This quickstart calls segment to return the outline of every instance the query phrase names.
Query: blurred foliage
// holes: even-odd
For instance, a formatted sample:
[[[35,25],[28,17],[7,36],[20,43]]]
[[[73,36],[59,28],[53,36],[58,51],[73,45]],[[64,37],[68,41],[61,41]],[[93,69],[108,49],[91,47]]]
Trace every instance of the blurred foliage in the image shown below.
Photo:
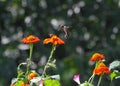
[[[16,68],[19,63],[25,61],[29,53],[29,51],[28,46],[21,43],[20,42],[21,38],[31,34],[38,36],[41,38],[41,42],[46,36],[47,38],[49,33],[54,33],[58,35],[67,42],[64,46],[57,47],[57,50],[54,57],[57,58],[57,63],[58,67],[54,70],[49,71],[54,71],[54,75],[56,73],[60,73],[61,77],[62,86],[72,86],[75,84],[72,79],[74,74],[79,73],[81,74],[81,81],[87,80],[87,79],[92,71],[92,67],[91,66],[88,62],[91,55],[96,52],[104,53],[106,57],[107,64],[111,63],[114,60],[120,60],[120,52],[119,54],[120,48],[120,16],[119,18],[120,12],[120,0],[63,0],[9,0],[0,0],[0,85],[5,86],[9,86],[11,79],[11,78],[16,77]],[[34,48],[33,61],[36,63],[30,68],[37,69],[37,71],[41,73],[42,68],[47,58],[45,57],[49,56],[49,54],[51,47],[50,45],[45,45],[43,45],[42,41],[40,44],[36,44]],[[69,40],[64,38],[64,34],[62,31],[58,31],[59,26],[60,24],[64,24],[70,26],[72,26],[70,30],[69,29],[70,36]],[[106,76],[103,81],[103,85],[101,86],[116,86],[118,82],[117,80],[116,80],[110,83],[110,79]]]

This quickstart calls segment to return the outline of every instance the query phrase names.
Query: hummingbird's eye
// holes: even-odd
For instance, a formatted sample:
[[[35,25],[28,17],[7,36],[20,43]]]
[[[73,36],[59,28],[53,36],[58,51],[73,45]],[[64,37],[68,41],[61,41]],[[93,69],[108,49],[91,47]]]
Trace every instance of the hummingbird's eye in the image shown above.
[[[61,29],[62,28],[65,26],[61,25]]]

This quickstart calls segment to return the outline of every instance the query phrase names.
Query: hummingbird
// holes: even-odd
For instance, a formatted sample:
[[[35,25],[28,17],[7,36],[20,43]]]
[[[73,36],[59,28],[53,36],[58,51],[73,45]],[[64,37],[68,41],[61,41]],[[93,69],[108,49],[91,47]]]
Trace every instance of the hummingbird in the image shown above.
[[[69,38],[70,35],[68,29],[72,27],[70,26],[66,26],[63,24],[61,24],[59,29],[58,30],[58,31],[61,30],[66,34],[64,35],[66,39]]]

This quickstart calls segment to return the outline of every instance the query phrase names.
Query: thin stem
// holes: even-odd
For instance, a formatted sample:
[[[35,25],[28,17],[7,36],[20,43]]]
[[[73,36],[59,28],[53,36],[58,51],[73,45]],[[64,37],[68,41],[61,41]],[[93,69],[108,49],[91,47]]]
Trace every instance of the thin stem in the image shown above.
[[[95,74],[91,74],[93,75],[89,78],[88,83],[92,83],[94,78]]]
[[[92,85],[95,75],[96,74],[93,74],[93,76],[90,82]]]
[[[95,76],[94,72],[90,78],[89,77],[88,83],[91,83],[92,84]],[[97,61],[95,65],[95,68],[98,66],[99,62]]]
[[[27,67],[26,76],[29,72],[30,66],[31,65],[31,61],[33,49],[33,44],[31,42],[30,46],[30,50],[29,57],[27,61]]]
[[[29,58],[31,61],[33,49],[33,44],[30,44],[30,53]]]
[[[19,78],[23,73],[20,67],[23,65],[26,65],[26,63],[20,63],[17,68],[17,78]]]
[[[101,82],[102,78],[102,75],[101,75],[98,82],[97,86],[99,86]]]
[[[100,61],[96,61],[95,68],[99,66],[97,65],[101,62]]]
[[[23,65],[26,65],[26,63],[20,63],[17,68],[17,72],[18,71],[22,68],[19,68]]]
[[[42,76],[44,76],[47,68],[48,68],[48,63],[50,63],[52,57],[54,52],[56,49],[56,45],[53,45],[50,55],[46,64],[43,71]]]

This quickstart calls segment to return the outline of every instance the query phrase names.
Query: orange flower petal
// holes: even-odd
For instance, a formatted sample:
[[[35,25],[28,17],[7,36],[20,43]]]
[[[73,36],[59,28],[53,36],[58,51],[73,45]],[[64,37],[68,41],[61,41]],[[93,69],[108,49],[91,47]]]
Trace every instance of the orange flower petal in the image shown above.
[[[97,68],[95,68],[93,72],[94,72],[94,74],[98,75],[102,74],[102,73],[101,69]]]
[[[90,59],[90,61],[96,61],[103,60],[105,58],[103,54],[97,53],[93,54],[93,55]]]
[[[59,45],[64,44],[66,43],[61,39],[55,35],[51,35],[51,37],[50,38],[46,38],[43,42],[44,44],[53,43],[53,45],[61,44]]]
[[[99,67],[108,67],[102,62],[100,62],[98,66]]]
[[[100,63],[99,63],[98,67],[94,69],[93,73],[97,75],[100,75],[106,73],[106,74],[110,73],[110,71],[108,67],[102,62]]]
[[[13,84],[9,85],[12,86],[16,86]]]
[[[36,72],[32,72],[28,75],[28,79],[32,79],[37,76],[37,73]]]
[[[26,84],[25,86],[30,86],[30,84]]]
[[[39,42],[40,40],[38,37],[31,35],[27,37],[22,39],[21,41],[26,44],[35,43]]]
[[[23,82],[21,82],[20,86],[25,86],[25,83]]]
[[[58,44],[65,44],[65,42],[59,38],[57,38],[58,40]]]
[[[47,38],[42,42],[45,44],[47,44],[51,42],[51,38]]]

